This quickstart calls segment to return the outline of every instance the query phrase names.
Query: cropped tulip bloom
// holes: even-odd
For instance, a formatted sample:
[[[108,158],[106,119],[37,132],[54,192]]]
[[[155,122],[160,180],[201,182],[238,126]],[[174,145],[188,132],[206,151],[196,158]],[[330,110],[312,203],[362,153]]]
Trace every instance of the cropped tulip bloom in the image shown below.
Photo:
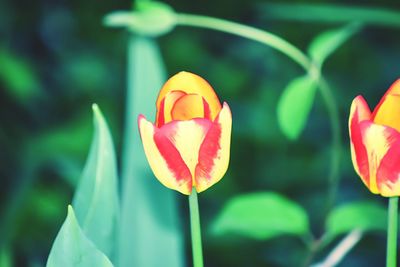
[[[229,161],[232,118],[228,104],[224,102],[222,106],[212,87],[202,78],[194,74],[186,72],[180,72],[168,80],[162,88],[156,102],[157,112],[155,125],[150,122],[141,114],[138,119],[139,129],[145,153],[151,168],[158,180],[167,187],[178,191],[189,196],[194,186],[197,192],[202,192],[220,180],[227,170]]]
[[[388,197],[400,195],[400,78],[388,90],[375,108],[372,114],[366,102],[362,96],[358,96],[353,100],[349,120],[349,128],[351,144],[351,152],[353,164],[356,171],[364,183],[369,189],[373,193]]]

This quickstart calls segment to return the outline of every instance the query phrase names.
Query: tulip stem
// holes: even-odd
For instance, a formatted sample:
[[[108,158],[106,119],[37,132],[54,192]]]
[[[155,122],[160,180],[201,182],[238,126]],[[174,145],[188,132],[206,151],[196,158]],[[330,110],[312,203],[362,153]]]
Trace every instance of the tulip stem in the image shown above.
[[[397,241],[398,207],[398,197],[392,197],[389,199],[388,212],[388,225],[387,244],[387,248],[386,267],[396,267],[397,247]]]
[[[194,188],[193,187],[192,192],[189,196],[190,219],[191,225],[192,250],[193,256],[193,263],[194,267],[203,267],[203,260],[202,243],[201,232],[200,221],[198,201],[196,189]]]

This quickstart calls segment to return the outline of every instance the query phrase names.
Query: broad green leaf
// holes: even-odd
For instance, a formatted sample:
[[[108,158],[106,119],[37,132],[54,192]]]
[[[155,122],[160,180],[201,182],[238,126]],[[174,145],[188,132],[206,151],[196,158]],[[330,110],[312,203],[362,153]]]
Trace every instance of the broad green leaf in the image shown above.
[[[99,250],[96,247],[85,235],[81,229],[76,219],[73,208],[69,205],[68,210],[68,215],[57,236],[54,242],[47,262],[46,267],[87,267],[91,266],[102,267],[112,267],[113,265],[105,255]]]
[[[323,63],[329,55],[330,55],[360,29],[360,24],[356,23],[353,23],[339,29],[331,30],[327,31],[317,36],[311,43],[308,50],[309,54],[313,60],[318,66],[322,66]]]
[[[135,11],[115,11],[105,16],[103,21],[106,26],[113,27],[126,27],[135,33],[147,36],[153,37],[165,34],[171,31],[175,27],[177,18],[173,9],[165,3],[149,1],[141,1],[137,2]]]
[[[387,213],[386,208],[373,202],[364,201],[362,202],[354,202],[340,206],[334,209],[329,215],[326,224],[327,236],[334,237],[340,234],[346,233],[351,231],[354,229],[359,229],[365,231],[386,231],[387,225]]]
[[[147,119],[152,120],[155,116],[155,104],[158,92],[166,80],[164,65],[157,45],[153,40],[141,37],[131,36],[128,49],[128,67],[127,71],[128,83],[126,115],[122,160],[122,205],[121,224],[119,228],[120,234],[118,266],[144,266],[149,267],[170,266],[179,267],[184,266],[184,259],[183,234],[176,202],[177,193],[161,185],[154,176],[145,157],[137,125],[137,118],[139,114],[145,115]],[[149,250],[152,255],[158,256],[149,256]]]
[[[296,140],[302,132],[305,126],[314,101],[317,86],[315,80],[310,76],[306,75],[295,79],[289,83],[289,84],[284,90],[279,100],[277,107],[277,116],[279,125],[285,136],[291,140]]]
[[[77,218],[86,236],[102,251],[110,258],[113,254],[113,250],[116,245],[116,235],[119,212],[117,180],[117,169],[114,148],[111,135],[105,120],[100,110],[97,105],[93,105],[95,132],[90,151],[83,173],[75,194],[73,202],[73,206],[76,211]]]
[[[262,4],[259,10],[262,16],[266,19],[276,19],[313,22],[320,23],[340,23],[357,22],[388,27],[400,27],[400,12],[396,10],[381,7],[351,6],[346,3],[346,5],[312,4],[288,4],[269,3],[265,4]]]
[[[212,231],[217,235],[226,234],[235,234],[259,240],[264,240],[283,235],[305,236],[310,232],[309,227],[309,223],[307,215],[304,209],[294,202],[276,193],[270,192],[260,192],[241,195],[233,198],[224,206],[213,225]]]
[[[4,82],[5,88],[11,96],[15,97],[18,101],[24,102],[28,101],[32,97],[39,94],[41,86],[39,80],[34,71],[34,68],[28,64],[28,62],[20,57],[14,54],[10,51],[6,49],[0,47],[0,81]]]

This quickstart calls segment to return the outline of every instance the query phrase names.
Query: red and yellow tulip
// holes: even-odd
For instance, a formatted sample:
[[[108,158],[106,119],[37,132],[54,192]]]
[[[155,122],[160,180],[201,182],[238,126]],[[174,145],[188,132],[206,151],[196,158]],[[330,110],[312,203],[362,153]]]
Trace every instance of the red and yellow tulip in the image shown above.
[[[155,125],[150,122],[141,114],[138,119],[140,133],[145,153],[153,173],[160,182],[167,187],[178,191],[189,196],[194,186],[197,192],[202,192],[220,180],[227,170],[229,161],[232,118],[228,104],[224,102],[222,106],[212,87],[202,78],[189,72],[180,72],[168,80],[162,88],[156,102],[157,112]]]
[[[349,127],[351,146],[351,154],[354,167],[357,173],[368,188],[373,193],[388,197],[395,196],[400,196],[400,78],[390,87],[372,113],[363,97],[358,95],[353,101],[351,108],[349,120]]]

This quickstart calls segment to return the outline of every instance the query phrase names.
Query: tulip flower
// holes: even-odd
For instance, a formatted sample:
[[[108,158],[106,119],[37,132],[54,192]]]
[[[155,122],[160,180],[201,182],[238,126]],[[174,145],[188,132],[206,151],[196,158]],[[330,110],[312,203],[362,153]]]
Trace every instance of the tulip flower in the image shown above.
[[[352,103],[349,121],[349,128],[351,144],[351,151],[352,159],[355,170],[369,190],[373,193],[388,197],[400,195],[400,78],[390,87],[372,113],[363,97],[358,95]]]
[[[220,180],[227,170],[229,161],[232,117],[228,104],[221,104],[213,89],[203,78],[188,72],[180,72],[168,80],[161,89],[156,103],[157,111],[155,124],[150,122],[141,114],[138,119],[139,129],[145,153],[153,173],[160,182],[167,187],[187,195],[191,194],[193,187],[198,192],[202,192]]]

